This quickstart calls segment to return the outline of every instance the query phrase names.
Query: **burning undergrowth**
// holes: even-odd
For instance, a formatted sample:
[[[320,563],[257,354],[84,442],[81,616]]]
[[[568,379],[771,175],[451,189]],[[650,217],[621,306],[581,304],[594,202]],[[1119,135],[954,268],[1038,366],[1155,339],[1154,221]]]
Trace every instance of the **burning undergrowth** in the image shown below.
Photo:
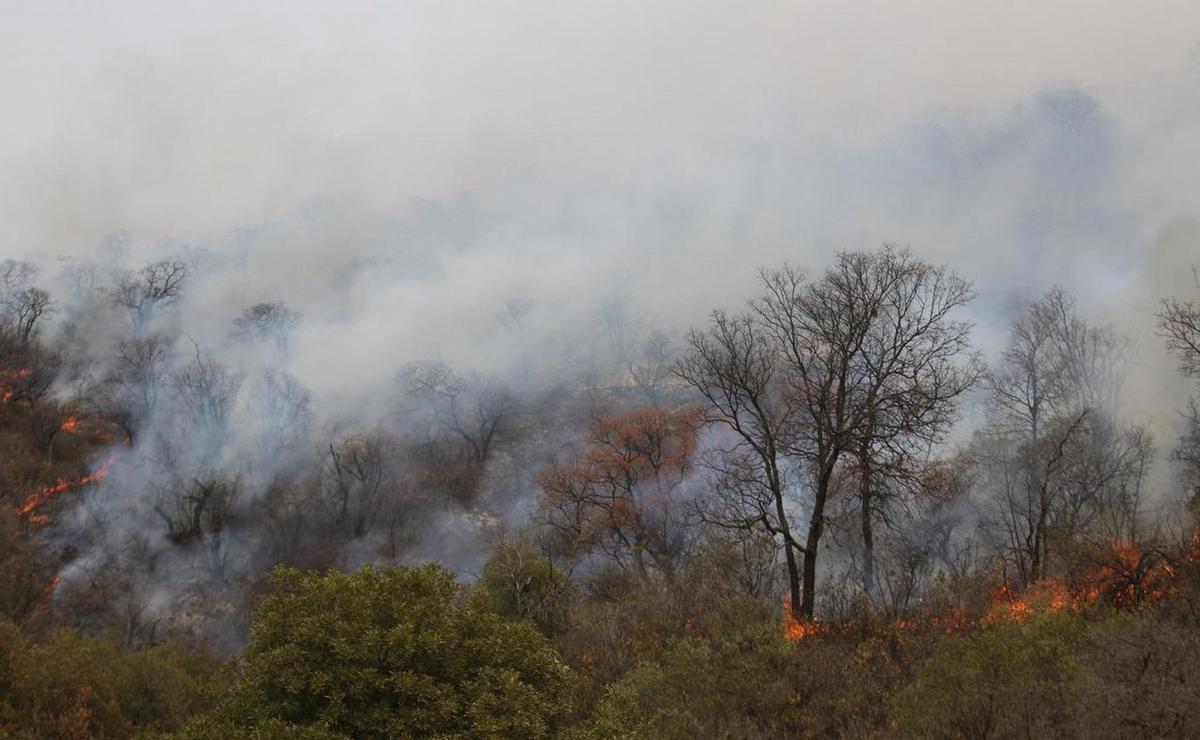
[[[1072,569],[1063,577],[1048,577],[1024,586],[1006,577],[1002,564],[973,580],[968,588],[936,590],[919,601],[918,609],[880,624],[882,628],[903,631],[927,631],[958,634],[1005,622],[1021,622],[1040,614],[1059,611],[1082,612],[1149,609],[1179,596],[1181,589],[1188,588],[1200,561],[1200,529],[1182,546],[1141,545],[1119,541],[1108,543],[1084,543],[1071,558]],[[854,631],[862,627],[853,620],[843,621],[798,620],[792,617],[785,606],[782,627],[784,637],[793,642]]]

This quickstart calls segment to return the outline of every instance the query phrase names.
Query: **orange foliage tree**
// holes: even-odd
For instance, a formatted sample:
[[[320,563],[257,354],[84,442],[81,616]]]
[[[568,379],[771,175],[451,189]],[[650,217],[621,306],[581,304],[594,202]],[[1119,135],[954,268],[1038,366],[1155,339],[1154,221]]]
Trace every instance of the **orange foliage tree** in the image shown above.
[[[581,557],[598,552],[645,579],[655,572],[673,580],[688,537],[684,511],[679,490],[690,474],[703,415],[701,409],[651,406],[598,419],[590,429],[587,449],[573,460],[558,463],[541,472],[535,479],[542,490],[539,504],[543,517],[572,556]]]

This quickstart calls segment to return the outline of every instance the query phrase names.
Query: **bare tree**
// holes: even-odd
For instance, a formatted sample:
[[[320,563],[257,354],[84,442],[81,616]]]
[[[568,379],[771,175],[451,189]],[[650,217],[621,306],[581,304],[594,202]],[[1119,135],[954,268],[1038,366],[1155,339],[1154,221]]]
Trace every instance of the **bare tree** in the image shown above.
[[[1160,333],[1166,338],[1168,347],[1177,357],[1181,372],[1188,377],[1200,377],[1200,304],[1193,300],[1170,299],[1163,299],[1158,316]],[[1200,407],[1193,398],[1185,412],[1185,430],[1174,451],[1173,457],[1180,467],[1180,475],[1184,484],[1194,497],[1200,494]],[[1200,273],[1196,273],[1196,285],[1200,288]]]
[[[1162,300],[1158,315],[1160,333],[1166,338],[1169,349],[1175,353],[1179,361],[1181,372],[1190,377],[1200,376],[1200,304],[1193,300],[1184,300],[1172,298]],[[1196,274],[1197,284],[1200,288],[1200,274]]]
[[[1135,535],[1141,487],[1152,450],[1148,436],[1134,429],[1122,431],[1115,418],[1116,398],[1123,380],[1129,343],[1110,327],[1091,327],[1078,316],[1074,300],[1058,288],[1030,306],[1013,322],[1008,343],[998,365],[987,374],[989,423],[973,443],[975,460],[983,466],[982,480],[996,501],[1005,549],[1024,585],[1045,577],[1052,535],[1072,536],[1105,521],[1125,534]]]
[[[387,495],[394,492],[395,480],[389,461],[394,451],[391,439],[379,434],[355,434],[329,445],[328,454],[323,461],[320,474],[321,497],[329,508],[329,516],[334,529],[348,539],[361,539],[373,530]]]
[[[124,272],[117,276],[116,284],[108,293],[114,304],[126,310],[135,331],[141,332],[160,309],[173,305],[180,299],[188,276],[188,271],[183,262],[164,260],[147,265],[137,272]]]
[[[461,441],[474,461],[479,464],[485,463],[490,454],[498,432],[513,410],[514,400],[506,387],[496,380],[477,375],[462,377],[442,362],[414,363],[400,373],[400,383],[406,395],[431,415],[438,425]]]
[[[932,447],[940,442],[957,417],[957,402],[979,377],[977,360],[970,352],[970,324],[952,320],[950,315],[968,302],[973,295],[967,282],[942,267],[934,267],[912,259],[908,252],[885,249],[856,271],[856,280],[865,285],[878,284],[881,288],[879,305],[859,354],[863,374],[861,403],[864,410],[862,427],[854,433],[853,453],[857,478],[863,561],[862,565],[863,591],[869,596],[875,595],[874,519],[886,514],[884,508],[893,494],[909,490],[919,481],[923,462]]]
[[[817,281],[790,267],[760,273],[765,294],[751,304],[751,314],[733,319],[717,313],[708,334],[691,334],[691,354],[680,366],[680,375],[702,393],[721,422],[739,439],[718,464],[726,491],[721,519],[762,526],[782,540],[791,586],[792,614],[810,620],[814,614],[817,564],[829,500],[841,470],[857,456],[860,470],[864,538],[869,549],[877,473],[870,468],[877,463],[894,472],[916,455],[919,445],[935,443],[953,418],[955,400],[974,378],[969,367],[959,367],[967,348],[968,325],[950,321],[949,314],[970,299],[970,286],[950,272],[916,261],[907,251],[888,247],[873,253],[843,253]],[[807,488],[808,525],[803,541],[794,536],[785,495],[788,486]],[[802,556],[802,573],[797,580],[795,557]],[[784,470],[794,471],[796,480],[785,482]]]
[[[535,302],[527,297],[514,295],[505,298],[500,309],[496,313],[496,319],[505,329],[516,332],[520,343],[522,368],[526,375],[530,374],[529,351],[527,332],[527,321]]]
[[[776,341],[787,368],[789,396],[796,408],[788,452],[803,463],[813,498],[805,547],[803,617],[812,618],[817,558],[833,478],[847,457],[858,457],[865,555],[870,552],[873,482],[872,462],[885,462],[893,473],[915,457],[915,444],[936,442],[953,417],[955,400],[974,379],[970,370],[958,367],[967,348],[968,326],[949,319],[950,313],[970,299],[970,287],[953,273],[916,261],[908,251],[887,247],[875,253],[845,253],[819,280],[811,282],[790,268],[763,273],[766,296],[754,304],[757,316]],[[873,579],[869,566],[863,570],[868,590]]]
[[[247,422],[256,443],[253,452],[260,465],[266,466],[271,472],[270,479],[286,473],[289,468],[299,467],[302,452],[308,439],[313,418],[311,393],[292,374],[267,368],[260,373],[249,388],[247,407]]]
[[[292,332],[299,320],[299,314],[280,302],[261,302],[247,308],[234,321],[233,335],[236,339],[271,343],[280,354],[286,355]]]
[[[676,348],[670,337],[662,330],[652,330],[639,345],[637,353],[628,363],[628,371],[634,382],[650,403],[662,403],[666,386],[672,378],[676,359]]]
[[[728,429],[730,442],[708,461],[717,474],[718,494],[703,512],[704,518],[715,525],[748,531],[762,529],[781,542],[787,571],[791,612],[797,616],[803,613],[800,572],[798,558],[805,548],[794,536],[787,510],[784,464],[794,409],[780,381],[779,354],[768,335],[751,315],[730,316],[717,310],[707,331],[693,331],[688,335],[689,353],[679,361],[676,370],[679,377],[697,390],[707,403],[710,420]]]
[[[30,263],[4,259],[0,264],[0,403],[6,404],[23,402],[31,403],[39,400],[48,392],[62,365],[61,356],[37,342],[42,318],[51,310],[52,303],[47,293],[29,284],[37,271]]]
[[[112,369],[98,393],[100,409],[111,419],[117,423],[131,442],[142,425],[151,419],[157,407],[168,372],[171,348],[169,340],[161,334],[149,333],[144,335],[121,340],[115,345]]]
[[[27,287],[12,293],[0,293],[0,331],[9,332],[19,345],[27,345],[37,337],[41,319],[51,310],[52,302],[47,292],[35,287]]]
[[[168,540],[183,548],[189,548],[195,545],[201,545],[209,574],[222,581],[226,576],[229,555],[228,544],[228,529],[234,524],[241,485],[239,480],[215,475],[172,481],[153,509],[166,524]]]

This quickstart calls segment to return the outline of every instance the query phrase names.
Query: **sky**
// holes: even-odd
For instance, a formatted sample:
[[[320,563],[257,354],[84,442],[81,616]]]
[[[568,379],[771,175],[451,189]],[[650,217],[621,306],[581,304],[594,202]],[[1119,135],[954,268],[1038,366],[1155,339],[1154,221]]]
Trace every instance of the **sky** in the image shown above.
[[[1075,293],[1087,314],[1129,330],[1143,347],[1131,394],[1134,410],[1161,419],[1180,390],[1152,328],[1156,299],[1194,288],[1189,267],[1199,260],[1195,174],[1200,151],[1200,3],[1174,0],[1145,5],[1100,0],[839,2],[523,2],[31,3],[0,0],[0,253],[50,263],[61,255],[95,254],[106,235],[125,229],[145,255],[184,243],[215,252],[221,273],[195,301],[223,321],[225,306],[257,300],[285,300],[307,314],[295,370],[321,394],[347,398],[388,381],[402,361],[436,355],[466,366],[515,367],[489,323],[506,296],[529,296],[543,335],[584,334],[580,322],[612,303],[674,330],[697,324],[713,306],[735,307],[753,294],[755,269],[787,261],[817,271],[838,251],[898,242],[973,279],[980,295],[973,312],[980,346],[995,350],[1018,306],[1057,282]]]

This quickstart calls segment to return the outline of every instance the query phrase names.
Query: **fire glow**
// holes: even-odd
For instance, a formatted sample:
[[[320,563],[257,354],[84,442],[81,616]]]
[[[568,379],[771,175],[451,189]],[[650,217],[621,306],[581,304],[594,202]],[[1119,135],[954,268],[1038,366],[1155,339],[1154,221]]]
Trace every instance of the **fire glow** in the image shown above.
[[[32,369],[28,368],[22,368],[15,371],[0,373],[0,402],[7,403],[11,401],[17,393],[13,387],[17,382],[32,375]]]
[[[41,489],[30,496],[18,509],[18,513],[29,518],[30,523],[37,525],[45,524],[47,517],[39,511],[56,497],[62,494],[102,480],[106,477],[111,466],[119,453],[114,452],[101,466],[94,471],[86,475],[74,478],[60,477],[52,484]]]
[[[1157,602],[1171,594],[1176,571],[1170,560],[1160,552],[1144,550],[1136,545],[1117,541],[1104,551],[1097,565],[1082,575],[1066,579],[1046,578],[1020,591],[1006,580],[993,590],[985,612],[980,616],[973,617],[961,610],[946,614],[931,614],[921,618],[896,618],[891,624],[896,628],[904,631],[928,624],[949,634],[991,624],[1024,621],[1040,613],[1068,610],[1080,611],[1091,606],[1103,604],[1119,608],[1135,608]],[[796,641],[827,634],[833,629],[835,623],[795,619],[785,606],[783,632],[787,640]],[[1200,530],[1197,530],[1184,557],[1189,561],[1200,562]]]

